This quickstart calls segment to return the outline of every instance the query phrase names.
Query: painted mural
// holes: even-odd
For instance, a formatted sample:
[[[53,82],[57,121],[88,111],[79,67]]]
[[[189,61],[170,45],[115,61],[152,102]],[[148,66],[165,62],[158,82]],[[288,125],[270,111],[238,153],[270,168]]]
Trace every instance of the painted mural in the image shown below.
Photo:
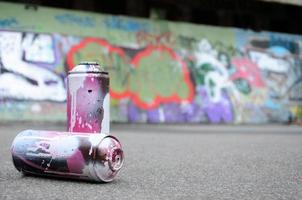
[[[141,19],[43,8],[33,11],[24,10],[23,5],[2,3],[1,9],[7,7],[0,15],[0,120],[66,120],[66,86],[65,78],[68,71],[81,61],[86,60],[98,61],[110,73],[111,120],[118,122],[151,123],[229,123],[233,124],[266,123],[287,123],[302,120],[302,36],[268,32],[254,32],[246,30],[192,25],[193,24],[145,20]],[[42,14],[48,18],[47,26],[38,20],[34,22],[29,19]],[[9,8],[20,11],[18,16],[10,14]]]

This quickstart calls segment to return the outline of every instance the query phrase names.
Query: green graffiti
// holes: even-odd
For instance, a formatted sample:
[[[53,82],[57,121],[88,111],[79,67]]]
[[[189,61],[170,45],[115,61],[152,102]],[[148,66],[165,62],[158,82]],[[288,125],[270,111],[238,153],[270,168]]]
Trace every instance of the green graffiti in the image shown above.
[[[169,52],[166,51],[153,49],[145,55],[141,56],[138,62],[136,67],[133,71],[130,76],[130,90],[135,93],[139,95],[139,98],[145,102],[150,102],[154,100],[158,95],[162,97],[168,97],[172,95],[177,94],[181,99],[187,98],[189,94],[189,90],[186,84],[184,84],[184,78],[181,64],[177,61],[172,58]]]
[[[239,78],[235,80],[234,79],[234,83],[237,89],[242,93],[246,95],[250,94],[251,90],[251,88],[247,80]]]
[[[128,78],[129,80],[130,68],[128,62],[127,62],[117,54],[116,53],[112,53],[111,55],[110,53],[110,63],[112,64],[109,69],[111,69],[110,72],[110,83],[112,88],[114,88],[114,91],[118,93],[121,93],[126,90],[125,89],[127,86]]]
[[[192,68],[191,70],[195,72],[193,74],[197,85],[203,85],[205,84],[205,80],[204,80],[207,73],[211,71],[214,71],[214,67],[210,64],[206,63],[201,65],[197,68]]]

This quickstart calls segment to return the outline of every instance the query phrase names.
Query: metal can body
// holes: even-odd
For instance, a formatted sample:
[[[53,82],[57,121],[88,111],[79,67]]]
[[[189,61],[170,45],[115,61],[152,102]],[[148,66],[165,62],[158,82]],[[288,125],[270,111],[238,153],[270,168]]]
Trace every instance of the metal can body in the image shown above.
[[[97,63],[93,62],[83,62],[78,65],[72,70],[68,73],[67,80],[67,125],[69,133],[70,132],[103,133],[109,134],[110,115],[109,77],[108,72],[103,71]]]
[[[79,133],[71,134],[67,132],[49,131],[27,130],[18,134],[14,140],[11,149],[13,162],[17,170],[27,174],[59,177],[66,178],[82,179],[100,182],[110,182],[118,173],[122,166],[124,157],[120,143],[115,137],[102,134],[93,134]]]

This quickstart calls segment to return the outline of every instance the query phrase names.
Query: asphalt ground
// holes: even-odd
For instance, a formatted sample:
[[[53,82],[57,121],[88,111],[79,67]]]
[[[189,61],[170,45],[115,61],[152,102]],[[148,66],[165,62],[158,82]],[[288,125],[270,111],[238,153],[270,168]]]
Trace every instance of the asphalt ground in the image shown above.
[[[14,167],[11,160],[10,145],[17,133],[25,129],[65,130],[64,125],[53,124],[13,123],[6,124],[2,122],[0,126],[0,161],[1,165],[0,176],[0,199],[8,200],[25,199],[23,200],[44,199],[52,200],[59,199],[100,199],[104,200],[111,199],[174,199],[288,199],[302,200],[302,127],[281,125],[251,126],[168,125],[134,125],[112,124],[111,133],[119,138],[123,145],[126,160],[120,173],[112,183],[102,184],[62,179],[46,178],[21,175]]]

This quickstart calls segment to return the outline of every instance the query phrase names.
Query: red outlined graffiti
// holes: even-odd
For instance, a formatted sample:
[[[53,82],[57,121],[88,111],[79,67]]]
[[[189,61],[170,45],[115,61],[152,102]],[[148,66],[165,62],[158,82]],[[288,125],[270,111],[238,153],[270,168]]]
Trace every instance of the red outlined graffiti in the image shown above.
[[[257,65],[248,59],[246,58],[233,58],[232,60],[232,64],[236,67],[237,71],[229,78],[232,80],[234,80],[240,78],[244,79],[248,81],[250,85],[257,87],[264,87],[265,85],[262,79],[260,71]]]
[[[180,103],[184,101],[191,102],[194,97],[194,88],[193,84],[190,79],[190,75],[189,70],[186,64],[171,48],[161,45],[149,45],[149,46],[135,55],[132,60],[131,64],[134,68],[134,69],[139,67],[139,62],[142,58],[150,56],[154,51],[156,51],[168,53],[172,60],[180,64],[184,83],[188,89],[188,93],[187,97],[181,98],[175,91],[172,95],[164,96],[156,95],[154,99],[150,102],[146,102],[140,98],[140,95],[135,92],[131,91],[127,83],[124,91],[120,92],[115,91],[111,86],[110,93],[111,97],[116,99],[129,98],[139,107],[143,109],[152,109],[158,107],[162,103]],[[122,59],[125,59],[125,53],[122,48],[115,47],[111,45],[105,40],[97,38],[86,38],[76,45],[71,48],[67,55],[67,64],[70,71],[76,63],[74,63],[74,54],[81,50],[90,43],[95,43],[100,45],[108,49],[109,54],[114,53],[118,54]]]
[[[95,43],[108,49],[109,54],[112,53],[116,53],[121,57],[124,59],[125,59],[125,54],[123,50],[121,48],[115,47],[111,45],[105,40],[99,38],[95,38],[90,37],[83,39],[79,44],[72,46],[72,47],[66,55],[67,59],[68,70],[70,70],[78,63],[74,63],[73,58],[74,54],[81,50],[82,49],[87,45],[90,43]]]
[[[183,99],[179,97],[178,93],[173,93],[173,94],[167,97],[165,97],[158,95],[155,97],[151,103],[147,103],[142,101],[137,94],[133,93],[129,94],[135,104],[144,109],[151,109],[156,107],[163,103],[171,102],[178,103],[185,101],[191,102],[193,100],[194,94],[194,87],[190,79],[190,76],[188,68],[186,64],[172,49],[162,45],[155,46],[151,45],[144,50],[140,52],[132,59],[131,63],[135,68],[139,67],[138,64],[141,58],[149,56],[153,51],[167,52],[171,57],[174,60],[181,64],[183,76],[184,83],[186,84],[189,91],[188,94],[187,98]]]

